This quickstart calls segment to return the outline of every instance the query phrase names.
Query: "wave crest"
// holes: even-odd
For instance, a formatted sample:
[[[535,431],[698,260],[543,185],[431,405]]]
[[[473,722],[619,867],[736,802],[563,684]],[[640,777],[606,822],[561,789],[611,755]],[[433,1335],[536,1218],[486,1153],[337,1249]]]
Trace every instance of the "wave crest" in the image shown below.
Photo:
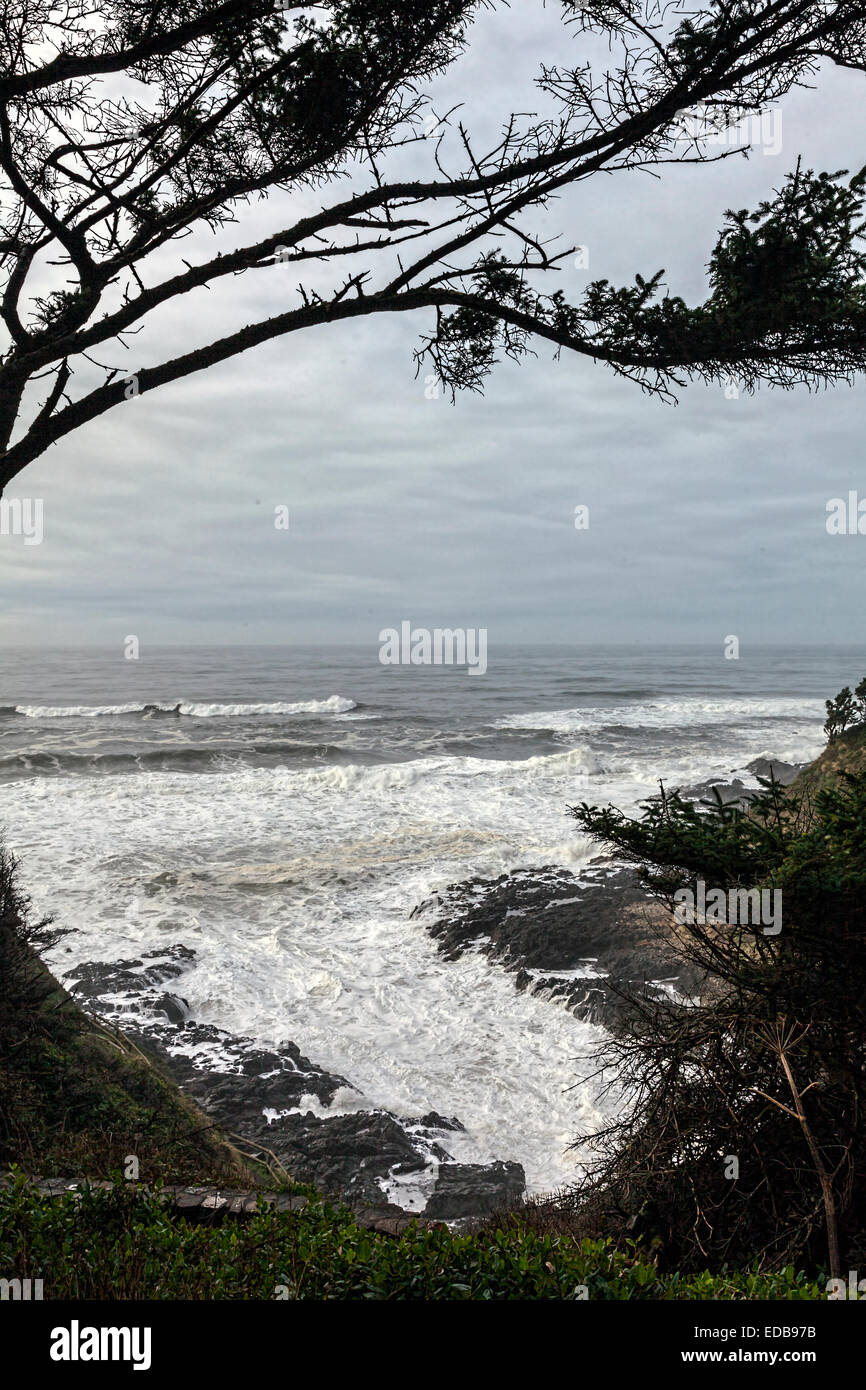
[[[294,702],[236,703],[180,702],[176,705],[164,706],[156,704],[134,704],[91,706],[25,706],[5,707],[3,712],[38,719],[89,718],[134,715],[149,717],[159,715],[174,715],[201,718],[223,718],[265,715],[326,714],[344,713],[356,708],[356,702],[338,695],[333,695],[325,699]]]

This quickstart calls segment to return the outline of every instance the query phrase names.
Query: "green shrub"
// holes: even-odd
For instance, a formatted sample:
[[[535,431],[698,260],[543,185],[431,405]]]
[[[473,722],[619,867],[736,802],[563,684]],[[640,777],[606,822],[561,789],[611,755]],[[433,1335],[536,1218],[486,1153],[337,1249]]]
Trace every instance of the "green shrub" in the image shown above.
[[[301,1213],[279,1214],[264,1208],[244,1222],[228,1219],[218,1225],[192,1225],[165,1207],[155,1194],[118,1185],[112,1190],[84,1189],[79,1197],[43,1198],[21,1179],[0,1193],[0,1268],[6,1277],[43,1278],[46,1299],[258,1300],[289,1299],[413,1300],[736,1299],[821,1299],[824,1287],[789,1268],[773,1275],[743,1272],[660,1275],[649,1255],[632,1242],[618,1251],[608,1242],[532,1232],[513,1219],[507,1228],[464,1234],[414,1227],[398,1238],[359,1228],[348,1211],[314,1199]]]

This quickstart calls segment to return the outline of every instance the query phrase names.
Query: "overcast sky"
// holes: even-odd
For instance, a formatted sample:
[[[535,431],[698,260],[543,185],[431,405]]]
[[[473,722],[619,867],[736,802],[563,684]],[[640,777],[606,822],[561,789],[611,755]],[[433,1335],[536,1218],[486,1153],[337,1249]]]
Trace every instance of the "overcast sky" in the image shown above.
[[[675,408],[657,402],[603,368],[538,347],[538,358],[498,367],[483,397],[428,400],[411,354],[429,320],[425,313],[306,331],[131,402],[64,440],[18,479],[7,495],[45,499],[44,543],[0,538],[0,639],[15,644],[119,643],[133,632],[144,642],[375,642],[380,629],[408,618],[419,626],[487,626],[491,641],[717,641],[734,632],[744,641],[859,641],[866,568],[866,537],[828,537],[824,513],[828,498],[866,489],[863,433],[864,387],[727,399],[720,388],[688,387]],[[624,282],[665,266],[667,284],[692,302],[704,296],[706,262],[726,207],[753,206],[779,184],[799,154],[815,169],[859,168],[866,160],[865,78],[829,71],[813,91],[796,93],[782,106],[782,150],[709,167],[667,170],[662,181],[626,173],[585,184],[557,205],[545,225],[590,248],[589,272],[566,266],[558,283],[577,299],[588,277]],[[525,0],[478,23],[469,53],[448,75],[438,104],[465,99],[471,124],[532,106],[531,73],[541,59],[578,62],[582,40],[560,28],[555,8]],[[131,341],[140,366],[149,365],[295,302],[297,268],[275,267],[185,300]],[[239,228],[246,241],[271,227],[261,206]],[[290,531],[274,528],[274,508],[290,507]],[[590,507],[589,530],[573,527],[577,504]],[[195,260],[189,240],[171,255]]]

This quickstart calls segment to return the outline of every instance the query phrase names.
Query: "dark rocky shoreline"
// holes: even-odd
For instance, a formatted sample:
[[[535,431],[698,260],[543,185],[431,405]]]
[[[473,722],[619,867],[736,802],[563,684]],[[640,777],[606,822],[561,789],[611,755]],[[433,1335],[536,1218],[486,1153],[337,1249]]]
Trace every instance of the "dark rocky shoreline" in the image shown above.
[[[502,1161],[483,1165],[454,1162],[448,1138],[464,1128],[459,1118],[430,1113],[413,1118],[366,1108],[350,1079],[326,1072],[290,1041],[272,1049],[194,1019],[182,992],[182,977],[195,961],[195,951],[179,943],[118,962],[85,962],[65,976],[64,983],[84,1007],[122,1029],[126,1035],[159,1056],[181,1087],[230,1135],[242,1137],[250,1147],[274,1155],[292,1176],[352,1205],[398,1216],[406,1211],[387,1197],[407,1181],[427,1196],[419,1215],[452,1222],[521,1204],[526,1182],[520,1163]],[[615,1029],[623,1018],[623,994],[638,991],[650,998],[692,994],[699,983],[677,957],[668,913],[644,893],[632,869],[600,855],[577,874],[554,864],[452,885],[417,906],[411,914],[450,960],[474,950],[513,975],[515,987],[547,998],[586,1021]],[[695,799],[716,789],[725,800],[748,800],[748,789],[737,780],[688,790]],[[790,781],[797,769],[774,763],[779,780]],[[749,769],[766,776],[771,765],[761,760]]]
[[[302,1054],[290,1041],[272,1049],[263,1048],[253,1040],[192,1019],[187,1001],[177,991],[196,954],[184,945],[177,944],[114,963],[86,962],[70,972],[63,982],[81,1005],[120,1028],[129,1039],[157,1055],[184,1091],[212,1116],[226,1134],[242,1138],[252,1148],[275,1156],[297,1181],[313,1183],[323,1193],[346,1200],[352,1206],[400,1216],[405,1209],[387,1200],[384,1184],[413,1178],[431,1191],[421,1214],[439,1220],[456,1220],[519,1204],[526,1186],[522,1165],[503,1161],[484,1165],[455,1163],[447,1147],[449,1133],[464,1130],[459,1119],[430,1113],[417,1117],[399,1117],[386,1111],[360,1109],[361,1097],[347,1078],[327,1072]],[[334,1104],[339,1092],[344,1113],[316,1114]],[[344,1102],[355,1093],[360,1108],[346,1111]]]

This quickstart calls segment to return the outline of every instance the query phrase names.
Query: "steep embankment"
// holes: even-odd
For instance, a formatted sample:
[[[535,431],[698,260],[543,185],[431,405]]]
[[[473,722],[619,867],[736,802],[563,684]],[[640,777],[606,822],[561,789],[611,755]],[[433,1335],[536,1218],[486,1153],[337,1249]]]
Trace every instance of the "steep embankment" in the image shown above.
[[[790,789],[791,794],[814,798],[815,794],[825,787],[837,782],[841,773],[861,773],[866,771],[866,726],[858,726],[835,737],[816,760],[803,769],[792,782]]]

